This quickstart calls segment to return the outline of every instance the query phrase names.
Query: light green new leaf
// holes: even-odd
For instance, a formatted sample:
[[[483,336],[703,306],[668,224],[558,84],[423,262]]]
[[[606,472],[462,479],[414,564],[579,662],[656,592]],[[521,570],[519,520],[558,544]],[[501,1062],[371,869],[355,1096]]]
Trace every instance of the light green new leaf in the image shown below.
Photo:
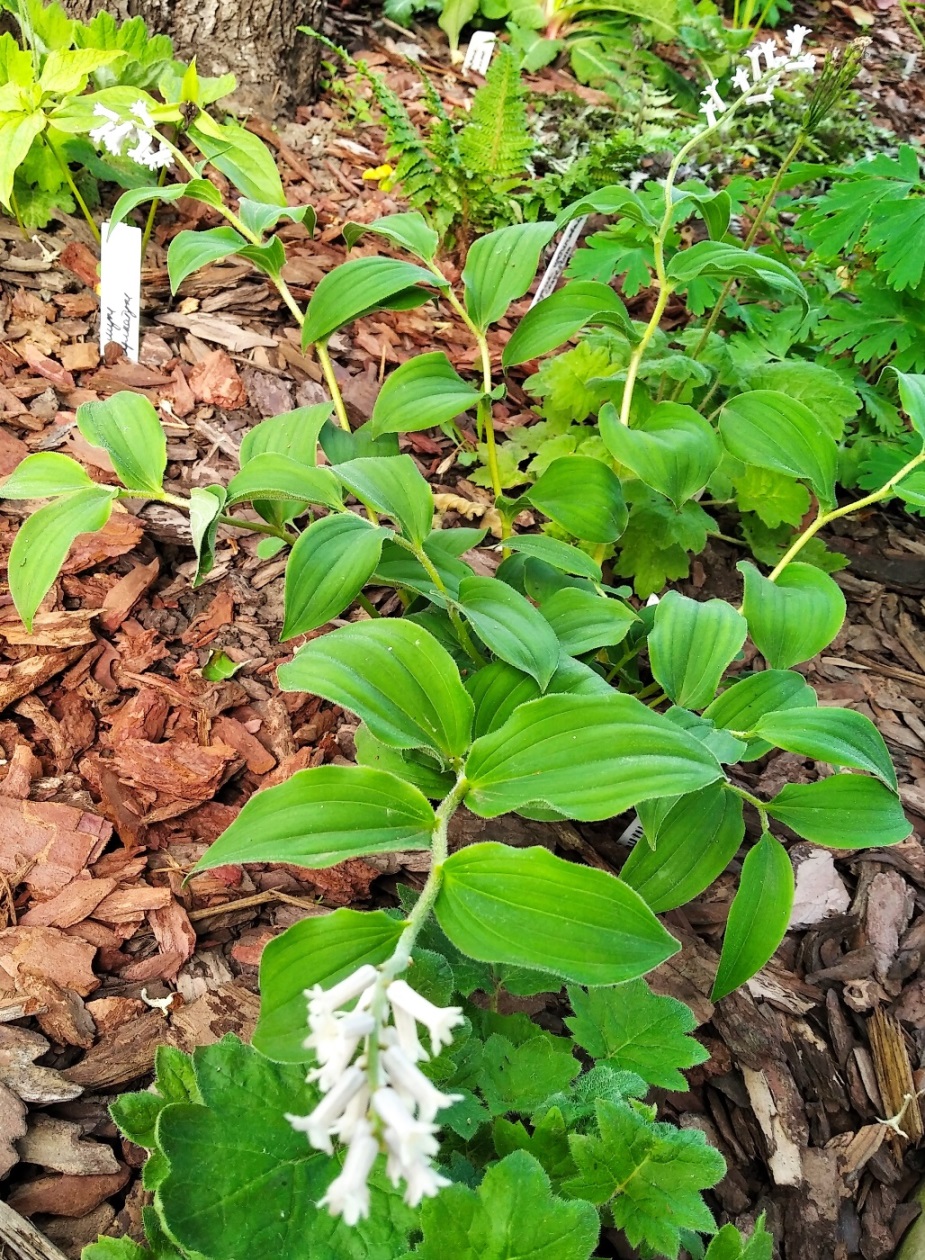
[[[834,503],[834,486],[837,467],[837,448],[834,440],[820,424],[809,407],[785,394],[770,390],[758,390],[738,395],[724,405],[720,421],[720,430],[724,443],[733,455],[747,464],[753,464],[808,481],[820,499],[827,504]]]
[[[420,286],[445,287],[448,282],[441,280],[423,267],[405,261],[375,256],[351,260],[328,272],[318,284],[308,305],[302,332],[303,349],[311,343],[325,342],[333,332],[363,315],[380,307],[405,291],[418,290]],[[418,304],[428,299],[432,294],[421,292]]]
[[[197,559],[197,571],[192,585],[198,586],[213,568],[216,537],[220,516],[224,508],[226,495],[225,488],[218,486],[192,488],[190,495],[190,528]]]
[[[657,227],[657,222],[650,213],[639,196],[621,185],[610,185],[596,191],[566,206],[557,217],[555,226],[557,231],[574,218],[590,214],[601,214],[610,217],[621,216],[640,226]]]
[[[767,670],[733,682],[704,710],[703,717],[713,722],[717,727],[733,731],[750,731],[764,714],[792,708],[804,708],[817,704],[816,694],[799,673],[780,670]],[[753,760],[769,751],[771,747],[765,740],[749,740],[748,751],[740,760]]]
[[[554,631],[562,650],[571,655],[579,655],[606,646],[614,646],[623,641],[638,618],[631,608],[619,602],[588,591],[564,587],[542,602],[540,611]]]
[[[258,201],[243,196],[239,201],[238,216],[244,226],[256,235],[262,237],[265,232],[274,227],[285,217],[295,223],[300,223],[306,227],[310,235],[313,234],[316,222],[316,215],[312,206],[308,205],[292,207]]]
[[[448,0],[441,6],[438,24],[447,36],[451,51],[454,57],[458,49],[462,29],[478,11],[479,5],[478,0]]]
[[[383,619],[347,625],[304,645],[290,662],[279,667],[278,677],[281,689],[314,693],[357,714],[379,740],[395,748],[430,748],[440,757],[460,757],[469,746],[474,708],[451,656],[428,631],[410,622]]]
[[[292,549],[285,575],[283,641],[324,625],[351,604],[375,571],[387,531],[374,527],[356,514],[344,512],[317,520],[301,534]]]
[[[855,849],[891,845],[906,838],[912,831],[897,795],[877,779],[850,773],[842,773],[808,784],[787,784],[767,806],[768,813],[805,839],[834,848]]]
[[[808,298],[802,283],[791,268],[777,259],[724,242],[714,241],[702,241],[678,252],[667,265],[667,277],[676,285],[685,285],[698,278],[719,280],[738,279],[756,280],[795,298],[807,308]]]
[[[61,97],[83,91],[92,72],[103,67],[125,56],[120,50],[105,50],[93,48],[55,49],[47,54],[38,83],[42,93]]]
[[[365,964],[380,965],[391,956],[404,926],[402,921],[379,911],[365,913],[343,908],[330,914],[302,919],[267,943],[261,957],[260,968],[261,1010],[253,1041],[255,1047],[269,1058],[283,1062],[302,1063],[311,1056],[305,1048],[307,1008],[304,990],[318,984],[328,989]]]
[[[247,241],[234,229],[228,226],[202,230],[183,230],[173,238],[168,248],[167,264],[171,292],[175,294],[183,280],[197,270],[211,263],[241,252],[247,245]]]
[[[710,1233],[716,1226],[701,1194],[721,1179],[727,1167],[721,1155],[709,1145],[700,1129],[681,1129],[666,1123],[652,1123],[647,1116],[627,1103],[601,1099],[596,1105],[599,1135],[570,1134],[569,1143],[579,1175],[565,1182],[564,1190],[578,1198],[610,1206],[617,1227],[622,1230],[633,1248],[644,1242],[657,1254],[678,1256],[681,1230]]]
[[[586,552],[571,545],[541,534],[526,534],[506,538],[501,546],[503,550],[511,551],[534,557],[563,572],[586,578],[599,583],[602,579],[600,565]]]
[[[671,805],[657,827],[657,837],[637,840],[621,872],[621,878],[638,892],[656,913],[662,913],[686,904],[705,890],[723,873],[738,851],[745,834],[742,799],[719,784],[712,784],[698,792],[685,795]]]
[[[493,842],[466,846],[447,859],[442,868],[442,881],[435,906],[436,919],[453,944],[468,956],[484,962],[513,964],[551,972],[575,983],[592,986],[624,983],[654,968],[680,948],[636,892],[608,873],[561,859],[542,848],[516,849]]]
[[[399,455],[389,458],[363,457],[338,464],[335,470],[337,477],[357,498],[393,520],[410,543],[421,546],[433,529],[434,505],[430,487],[410,455]]]
[[[774,583],[762,576],[749,561],[740,561],[737,567],[744,577],[743,613],[748,624],[748,634],[772,669],[785,669],[811,659],[835,638],[844,620],[847,605],[842,591],[830,576],[814,566],[799,562],[789,563]]]
[[[342,766],[322,766],[297,772],[284,782],[252,796],[231,824],[197,863],[194,872],[226,864],[253,862],[288,862],[315,870],[370,853],[429,848],[435,820],[431,805],[417,789],[381,770]]]
[[[92,1243],[83,1249],[81,1260],[152,1260],[152,1253],[125,1237],[116,1239],[101,1236],[96,1243]]]
[[[157,413],[152,404],[141,394],[122,391],[103,401],[80,404],[77,411],[77,425],[82,436],[90,443],[106,451],[121,482],[128,489],[160,494],[166,462],[166,437]]]
[[[53,501],[27,518],[18,529],[8,558],[8,585],[14,604],[28,631],[32,630],[33,618],[44,597],[53,584],[74,540],[83,533],[94,532],[103,528],[110,516],[115,491],[109,487],[95,486],[75,491]]]
[[[478,404],[481,395],[456,372],[443,352],[438,351],[417,356],[398,367],[385,381],[375,401],[370,423],[373,433],[377,435],[388,432],[405,433],[443,425]]]
[[[637,335],[623,302],[610,286],[597,281],[572,281],[531,308],[519,323],[503,350],[502,365],[504,369],[526,362],[557,348],[588,324],[604,324],[618,328],[633,341]]]
[[[469,248],[462,276],[467,311],[475,324],[482,332],[503,317],[511,303],[525,294],[534,278],[542,249],[548,244],[556,230],[556,224],[547,221],[516,224],[496,230],[476,239]]]
[[[628,694],[613,693],[609,695],[548,695],[519,707],[505,724],[474,743],[465,768],[470,785],[465,804],[481,816],[492,817],[533,804],[542,804],[582,821],[603,820],[654,796],[672,796],[694,791],[722,778],[722,768],[704,745]]]
[[[648,648],[653,675],[676,704],[689,709],[703,709],[713,699],[722,676],[743,645],[747,631],[746,620],[723,600],[696,601],[672,590],[667,593],[656,607],[653,629],[648,638]]]
[[[338,477],[328,468],[310,467],[284,455],[269,452],[252,456],[227,485],[227,505],[230,507],[245,501],[273,501],[320,504],[331,509],[339,509],[342,505],[342,498]]]
[[[325,402],[304,407],[263,420],[248,430],[241,442],[239,458],[242,468],[258,454],[279,454],[311,467],[317,466],[317,450],[320,431],[333,412],[333,404]]]
[[[526,598],[504,583],[492,578],[473,576],[461,580],[457,604],[479,637],[496,656],[535,678],[544,691],[559,663],[559,644],[554,632],[545,618]]]
[[[597,1246],[600,1226],[595,1208],[582,1200],[565,1201],[552,1195],[549,1179],[538,1160],[524,1151],[514,1151],[490,1166],[476,1189],[459,1182],[445,1188],[437,1197],[425,1200],[421,1213],[422,1243],[402,1260],[535,1260],[588,1260]]]
[[[641,978],[615,988],[569,989],[568,996],[574,1015],[565,1021],[576,1042],[596,1061],[605,1060],[617,1069],[635,1073],[652,1086],[683,1093],[689,1087],[679,1069],[692,1067],[709,1058],[709,1052],[691,1035],[697,1024],[691,1009],[675,999],[655,994]]]
[[[751,729],[754,735],[783,750],[840,766],[869,771],[894,791],[898,790],[896,773],[884,739],[872,721],[863,714],[847,709],[826,707],[792,709],[766,714]]]
[[[27,455],[0,485],[0,497],[13,500],[46,498],[91,488],[96,485],[80,464],[71,458],[57,452],[50,451]]]
[[[317,1087],[304,1081],[304,1069],[273,1063],[230,1036],[216,1044],[197,1049],[192,1055],[203,1104],[174,1104],[164,1108],[157,1122],[157,1141],[168,1166],[156,1192],[156,1204],[183,1254],[218,1260],[239,1260],[243,1256],[285,1257],[289,1260],[390,1260],[404,1249],[416,1217],[377,1171],[372,1175],[370,1216],[351,1226],[316,1205],[339,1170],[339,1163],[312,1147],[287,1118],[287,1114],[306,1115],[320,1098]]]
[[[30,114],[20,113],[11,113],[4,118],[0,115],[0,204],[11,207],[14,177],[17,170],[25,160],[36,137],[44,130],[46,123],[45,114],[38,110]]]
[[[360,237],[368,232],[381,236],[426,262],[433,262],[439,243],[439,236],[418,211],[388,215],[366,224],[353,222],[346,223],[343,230],[348,249],[352,248]]]
[[[266,144],[255,134],[234,122],[219,124],[204,110],[200,110],[187,132],[189,137],[207,159],[232,182],[240,194],[261,204],[273,203],[285,208],[286,198],[274,156]]]
[[[597,543],[610,543],[620,537],[626,527],[628,515],[619,478],[604,462],[588,456],[570,455],[553,460],[522,499],[538,509],[576,538]]]
[[[710,999],[718,1001],[755,975],[771,958],[783,940],[790,919],[794,893],[794,872],[788,853],[781,843],[767,831],[748,853],[743,863],[739,886],[729,911],[719,966]]]
[[[124,220],[131,211],[141,204],[156,200],[170,203],[181,198],[187,198],[205,204],[216,206],[223,204],[221,194],[215,185],[207,179],[192,179],[185,183],[160,186],[155,184],[139,188],[128,189],[118,199],[108,219],[110,229]]]
[[[773,1236],[765,1230],[765,1217],[763,1213],[757,1220],[751,1237],[746,1241],[735,1227],[731,1224],[724,1225],[712,1240],[703,1260],[773,1260],[774,1241]]]
[[[711,425],[692,408],[681,404],[665,402],[653,407],[646,417],[631,428],[622,424],[614,406],[608,403],[600,410],[599,423],[601,435],[611,455],[647,485],[663,494],[679,507],[705,486],[722,459],[722,446]]]

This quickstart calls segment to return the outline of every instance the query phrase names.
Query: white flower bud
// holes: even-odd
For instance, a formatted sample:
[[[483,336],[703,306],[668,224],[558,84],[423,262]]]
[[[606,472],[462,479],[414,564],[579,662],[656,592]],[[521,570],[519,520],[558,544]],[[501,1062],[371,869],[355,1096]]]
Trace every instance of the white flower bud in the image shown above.
[[[373,966],[367,963],[342,981],[327,990],[317,985],[305,991],[305,996],[309,999],[310,1005],[319,1011],[323,1009],[334,1011],[360,995],[374,984],[378,977],[378,970]]]
[[[787,32],[786,37],[788,41],[790,49],[790,56],[795,59],[800,55],[806,36],[811,34],[811,29],[797,24]]]
[[[332,1128],[341,1118],[348,1103],[366,1084],[366,1074],[356,1065],[347,1070],[307,1117],[298,1117],[287,1113],[286,1117],[296,1130],[306,1132],[310,1145],[330,1155],[334,1153],[330,1135]]]
[[[741,65],[737,69],[736,73],[733,79],[733,85],[738,88],[740,92],[748,92],[752,85],[750,77],[745,67]]]
[[[438,1113],[461,1099],[462,1095],[450,1095],[440,1092],[406,1055],[400,1046],[391,1046],[383,1052],[382,1059],[390,1082],[406,1103],[416,1107],[418,1118],[429,1123],[433,1121]]]
[[[724,112],[728,107],[718,93],[718,80],[713,80],[707,87],[702,94],[708,98],[707,103],[719,113]]]

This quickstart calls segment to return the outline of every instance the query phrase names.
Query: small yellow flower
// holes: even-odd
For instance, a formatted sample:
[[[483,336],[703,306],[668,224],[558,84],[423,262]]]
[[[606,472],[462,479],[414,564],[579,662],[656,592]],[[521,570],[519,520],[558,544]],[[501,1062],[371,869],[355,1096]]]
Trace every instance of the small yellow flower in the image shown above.
[[[362,176],[363,180],[377,181],[379,189],[384,192],[390,191],[394,186],[394,168],[388,164],[384,164],[374,168],[370,168],[363,172]]]

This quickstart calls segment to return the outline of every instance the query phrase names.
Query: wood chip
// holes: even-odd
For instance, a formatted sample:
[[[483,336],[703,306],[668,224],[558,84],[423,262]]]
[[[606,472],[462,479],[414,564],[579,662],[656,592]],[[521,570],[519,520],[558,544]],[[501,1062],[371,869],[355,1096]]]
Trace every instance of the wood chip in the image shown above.
[[[18,1155],[24,1162],[34,1164],[59,1173],[75,1175],[110,1175],[120,1173],[119,1165],[111,1148],[103,1143],[85,1140],[80,1124],[38,1112],[30,1118],[28,1130],[17,1142]]]
[[[108,1174],[75,1175],[67,1174],[43,1176],[16,1187],[7,1199],[10,1207],[28,1217],[39,1213],[72,1217],[82,1217],[122,1189],[128,1181],[130,1174],[129,1166],[121,1166],[117,1172]]]

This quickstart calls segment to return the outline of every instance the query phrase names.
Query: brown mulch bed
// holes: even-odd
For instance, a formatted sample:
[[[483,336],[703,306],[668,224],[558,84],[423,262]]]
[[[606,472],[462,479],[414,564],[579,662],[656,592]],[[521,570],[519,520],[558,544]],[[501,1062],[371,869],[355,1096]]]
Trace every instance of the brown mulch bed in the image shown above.
[[[0,1171],[5,1199],[72,1257],[100,1232],[140,1237],[140,1149],[120,1140],[105,1111],[113,1092],[145,1085],[159,1042],[190,1049],[232,1031],[247,1037],[255,1022],[257,963],[266,941],[308,913],[381,903],[400,878],[419,879],[413,855],[355,860],[321,873],[280,866],[226,867],[182,881],[251,794],[305,767],[352,757],[351,718],[309,696],[279,693],[274,672],[295,645],[280,645],[284,559],[260,560],[254,535],[223,530],[213,573],[197,591],[187,520],[163,505],[134,502],[97,535],[80,539],[28,636],[6,595],[0,595],[0,1116]],[[922,1082],[925,1053],[925,759],[925,534],[910,516],[875,513],[847,524],[838,542],[854,562],[840,577],[850,614],[837,641],[805,671],[824,703],[848,705],[874,718],[892,749],[916,837],[890,849],[831,855],[794,842],[801,919],[770,966],[745,989],[713,1007],[707,997],[734,884],[732,874],[668,921],[686,947],[652,982],[693,1006],[712,1059],[690,1075],[690,1092],[661,1099],[667,1115],[705,1130],[730,1163],[716,1196],[717,1210],[744,1227],[765,1210],[785,1260],[886,1260],[919,1208],[908,1200],[922,1177],[919,1104],[906,1109],[902,1136],[882,1124]],[[67,219],[34,244],[0,221],[0,475],[31,451],[64,450],[101,482],[114,480],[107,458],[84,442],[74,426],[77,405],[131,388],[159,403],[168,438],[168,481],[180,491],[230,479],[242,435],[259,419],[324,398],[320,369],[304,356],[274,294],[244,262],[211,266],[169,297],[164,250],[175,231],[214,223],[206,207],[182,202],[161,214],[144,278],[145,322],[140,364],[97,354],[95,258],[81,223]],[[343,256],[341,225],[403,208],[361,176],[383,160],[381,128],[340,129],[340,107],[329,99],[280,128],[278,154],[292,203],[313,203],[322,226],[313,240],[300,227],[287,227],[288,281],[301,301]],[[432,308],[371,316],[331,341],[351,417],[366,419],[383,374],[416,352],[442,348],[462,371],[472,367],[473,350],[450,313]],[[912,38],[892,9],[877,16],[865,90],[882,118],[906,136],[920,117],[920,84],[903,76]],[[625,818],[598,828],[503,821],[510,843],[541,843],[618,871]],[[421,433],[403,440],[455,514],[480,517],[489,496],[467,480],[448,441]],[[742,784],[763,794],[815,775],[813,764],[780,752],[741,771]],[[417,79],[394,51],[395,32],[380,27],[370,59],[420,112]],[[692,588],[718,593],[731,589],[732,549],[718,542],[693,565]],[[845,5],[803,5],[799,17],[834,42],[858,33]],[[499,430],[530,415],[516,379],[495,417]],[[200,670],[218,649],[242,665],[233,680],[207,683]],[[22,514],[21,504],[0,504],[0,557],[6,556]],[[450,103],[463,104],[474,86],[451,70],[436,80]],[[463,818],[456,839],[478,834],[479,820]],[[563,71],[546,71],[546,89],[570,83]],[[436,39],[427,48],[428,63],[445,55]]]

